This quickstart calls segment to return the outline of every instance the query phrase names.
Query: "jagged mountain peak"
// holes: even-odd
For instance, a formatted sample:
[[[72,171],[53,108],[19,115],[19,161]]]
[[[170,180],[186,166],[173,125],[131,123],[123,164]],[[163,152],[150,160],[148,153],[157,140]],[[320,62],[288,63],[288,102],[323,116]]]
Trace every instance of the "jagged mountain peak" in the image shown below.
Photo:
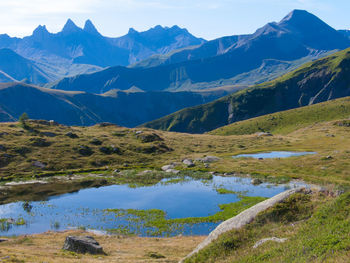
[[[69,18],[64,26],[62,30],[62,33],[72,33],[77,32],[83,30],[79,27]]]
[[[89,18],[88,20],[86,20],[84,27],[84,31],[94,35],[100,35],[100,34],[96,28],[95,26]]]
[[[129,28],[128,34],[138,34],[139,32],[133,28]]]

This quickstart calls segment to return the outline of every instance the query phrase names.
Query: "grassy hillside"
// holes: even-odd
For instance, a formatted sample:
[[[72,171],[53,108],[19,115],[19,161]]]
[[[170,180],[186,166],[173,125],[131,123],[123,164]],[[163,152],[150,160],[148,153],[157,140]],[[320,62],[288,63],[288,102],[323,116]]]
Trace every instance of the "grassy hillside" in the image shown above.
[[[316,123],[340,119],[350,118],[350,97],[347,97],[313,105],[290,110],[267,115],[247,120],[234,123],[220,128],[210,132],[210,134],[223,135],[236,135],[251,134],[259,132],[269,132],[273,134],[286,134],[293,131]]]
[[[272,113],[314,104],[337,98],[345,97],[350,95],[350,49],[348,49],[322,59],[307,64],[296,70],[270,82],[264,83],[225,97],[211,103],[185,109],[160,119],[144,124],[144,127],[172,131],[195,133],[201,133],[213,130],[228,124]]]

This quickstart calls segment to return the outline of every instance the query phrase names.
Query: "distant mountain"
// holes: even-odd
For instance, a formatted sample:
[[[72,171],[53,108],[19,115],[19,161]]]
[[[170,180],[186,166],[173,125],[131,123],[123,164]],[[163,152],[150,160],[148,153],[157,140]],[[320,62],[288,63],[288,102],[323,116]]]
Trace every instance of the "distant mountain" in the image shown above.
[[[0,49],[0,81],[4,82],[21,81],[26,81],[38,83],[42,84],[50,81],[50,78],[43,73],[38,66],[36,66],[34,62],[24,58],[19,55],[13,51],[9,49]]]
[[[89,75],[82,75],[71,78],[67,78],[50,86],[55,89],[70,90],[82,90],[97,93],[102,93],[112,89],[125,90],[135,86],[144,91],[167,90],[175,91],[184,90],[194,90],[211,87],[217,87],[221,85],[250,85],[272,79],[282,74],[292,70],[304,63],[326,55],[338,50],[344,49],[350,46],[350,39],[328,25],[315,16],[305,11],[295,10],[278,23],[270,23],[259,29],[253,35],[247,35],[226,37],[207,42],[197,47],[184,48],[178,51],[174,51],[167,55],[153,57],[129,68],[121,67],[114,67]]]
[[[199,133],[207,132],[234,122],[240,121],[267,114],[286,110],[314,104],[342,97],[350,96],[350,49],[347,49],[330,56],[305,65],[297,70],[270,82],[255,86],[225,97],[210,103],[185,109],[160,119],[148,123],[143,126],[156,129],[180,132]]]
[[[7,48],[12,50],[20,55],[37,63],[37,66],[54,80],[67,76],[85,73],[91,73],[105,67],[120,65],[126,66],[155,54],[164,54],[178,48],[182,48],[192,45],[198,45],[204,43],[203,39],[196,38],[187,31],[176,26],[171,28],[158,26],[142,33],[131,29],[128,34],[119,38],[109,38],[101,35],[90,20],[86,21],[84,28],[80,28],[73,23],[69,18],[61,32],[54,34],[48,32],[45,26],[38,26],[34,31],[32,35],[22,39],[18,38],[12,38],[7,35],[0,35],[0,48]]]
[[[102,122],[109,122],[128,127],[134,127],[148,121],[161,117],[179,110],[183,108],[208,102],[233,92],[236,89],[228,87],[226,90],[214,90],[200,93],[192,92],[140,92],[136,89],[132,89],[128,91],[122,91],[112,90],[108,93],[102,95],[98,95],[81,92],[71,92],[47,89],[22,83],[4,83],[0,85],[0,121],[2,122],[18,120],[19,116],[25,111],[32,119],[39,119],[54,120],[60,123],[68,125],[91,125]]]
[[[350,30],[339,30],[340,33],[349,38],[350,38]]]

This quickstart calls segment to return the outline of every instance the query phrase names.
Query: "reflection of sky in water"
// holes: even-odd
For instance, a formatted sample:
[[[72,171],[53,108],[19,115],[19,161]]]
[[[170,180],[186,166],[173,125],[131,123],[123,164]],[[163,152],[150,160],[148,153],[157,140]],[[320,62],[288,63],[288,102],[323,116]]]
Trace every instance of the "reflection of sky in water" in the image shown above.
[[[233,158],[244,158],[242,157],[249,158],[253,158],[257,159],[261,158],[265,159],[278,158],[285,158],[302,156],[309,155],[318,154],[315,152],[293,152],[279,151],[275,151],[273,152],[264,153],[248,154],[244,154],[233,156]]]
[[[231,203],[240,200],[235,194],[220,195],[214,189],[223,188],[235,191],[247,191],[246,195],[253,196],[271,197],[285,190],[287,185],[272,186],[265,183],[254,187],[250,182],[251,178],[223,177],[214,176],[213,180],[207,181],[189,181],[173,184],[158,184],[154,186],[135,188],[130,188],[125,185],[117,185],[80,190],[79,192],[54,197],[45,202],[30,202],[33,207],[29,213],[24,210],[22,202],[12,203],[0,206],[0,218],[12,218],[17,219],[23,217],[28,224],[24,226],[13,226],[6,232],[0,232],[3,235],[12,235],[38,233],[54,229],[55,222],[59,222],[61,230],[70,227],[84,226],[89,228],[102,229],[115,228],[128,223],[121,218],[115,218],[113,214],[106,214],[101,210],[106,209],[160,209],[166,212],[168,218],[200,217],[211,215],[219,211],[219,204]],[[218,224],[207,223],[195,225],[184,232],[188,234],[207,234]]]

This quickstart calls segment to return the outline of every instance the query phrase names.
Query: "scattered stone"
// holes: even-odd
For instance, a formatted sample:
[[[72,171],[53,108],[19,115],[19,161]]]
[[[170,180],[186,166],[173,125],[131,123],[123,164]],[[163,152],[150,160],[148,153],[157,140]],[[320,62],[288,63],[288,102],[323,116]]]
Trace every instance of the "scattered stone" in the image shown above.
[[[109,146],[112,148],[112,152],[116,154],[121,154],[121,150],[117,147],[116,147],[113,145]]]
[[[33,164],[34,167],[37,167],[43,169],[46,167],[46,164],[43,163],[39,161],[35,161]]]
[[[181,172],[179,170],[173,169],[169,169],[164,172],[169,173],[178,174]]]
[[[334,159],[333,158],[333,157],[329,155],[330,156],[327,156],[323,159],[328,160]]]
[[[114,174],[119,173],[120,173],[120,170],[119,169],[115,169],[113,172]]]
[[[157,252],[149,252],[145,255],[148,257],[156,259],[160,259],[165,258],[165,256]]]
[[[259,185],[263,183],[263,181],[257,178],[255,178],[251,180],[251,184],[255,185]]]
[[[211,166],[207,163],[205,163],[204,166],[205,168],[209,168]]]
[[[325,136],[330,137],[335,137],[335,135],[333,134],[328,134]]]
[[[83,253],[83,254],[87,253],[94,254],[105,254],[102,247],[99,244],[93,237],[89,236],[67,236],[62,250],[66,250],[78,253]]]
[[[54,137],[59,136],[55,133],[49,132],[41,132],[41,134],[47,137]]]
[[[280,238],[272,237],[270,238],[266,238],[259,241],[255,243],[256,244],[252,247],[255,249],[262,245],[263,244],[269,241],[271,241],[279,243],[283,243],[287,241],[289,239],[285,238]]]
[[[170,165],[166,165],[161,168],[163,171],[166,171],[170,169],[174,169],[175,167],[175,165],[171,164]]]
[[[215,156],[207,156],[198,160],[202,161],[201,162],[205,163],[209,163],[216,162],[220,160],[220,158]]]
[[[79,155],[80,154],[84,156],[89,156],[93,154],[93,150],[90,147],[86,146],[79,146],[79,150],[78,148]]]
[[[91,144],[96,145],[102,145],[102,141],[98,140],[100,139],[94,138],[90,141]]]
[[[147,134],[143,134],[142,132],[140,136],[140,133],[138,137],[143,143],[146,143],[158,141],[164,141],[160,136],[155,133]]]
[[[72,132],[69,132],[64,135],[66,136],[73,139],[79,138],[80,137],[76,134]]]
[[[136,131],[135,134],[138,135],[143,133],[143,131]]]
[[[255,134],[259,137],[269,137],[273,136],[271,133],[267,132],[259,132]]]
[[[183,160],[183,164],[184,164],[188,167],[194,167],[195,165],[192,160],[193,159],[185,159]]]

